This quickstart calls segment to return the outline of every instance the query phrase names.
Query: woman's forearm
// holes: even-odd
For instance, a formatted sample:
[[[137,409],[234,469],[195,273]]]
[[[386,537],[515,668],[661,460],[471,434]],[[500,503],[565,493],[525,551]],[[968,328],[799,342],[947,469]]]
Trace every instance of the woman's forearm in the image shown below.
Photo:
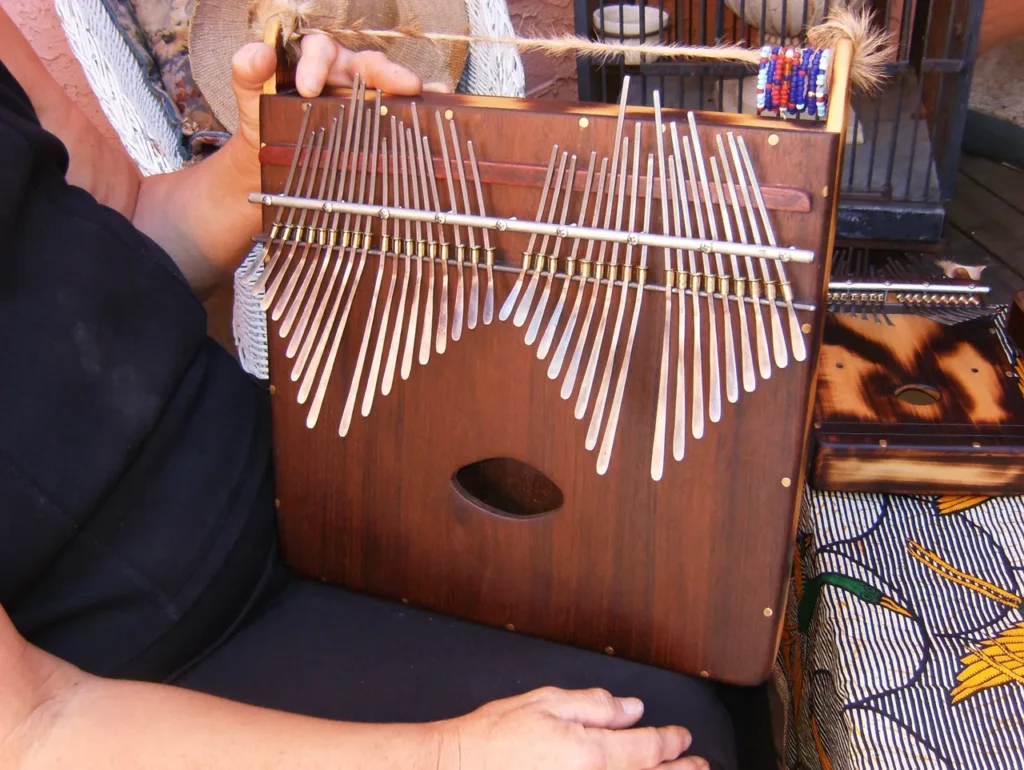
[[[141,184],[133,216],[134,225],[162,246],[177,263],[198,296],[204,298],[233,273],[252,246],[252,237],[260,231],[261,211],[259,206],[248,202],[248,193],[260,190],[260,170],[257,151],[236,135],[211,157],[182,171],[145,178]]]
[[[44,703],[34,716],[35,728],[23,734],[35,736],[17,767],[21,770],[50,770],[57,768],[120,770],[178,770],[182,768],[266,770],[329,770],[333,768],[379,770],[437,770],[446,730],[440,723],[417,725],[379,725],[331,722],[252,707],[170,686],[84,677]]]

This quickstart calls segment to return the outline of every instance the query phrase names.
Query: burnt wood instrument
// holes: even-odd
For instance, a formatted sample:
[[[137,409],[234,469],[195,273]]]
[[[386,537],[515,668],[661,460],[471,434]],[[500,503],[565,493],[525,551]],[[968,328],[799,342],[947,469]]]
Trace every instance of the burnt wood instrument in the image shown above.
[[[280,531],[287,563],[306,576],[490,624],[735,683],[760,683],[770,672],[778,637],[801,485],[834,228],[850,50],[839,46],[828,121],[787,121],[631,107],[440,95],[400,98],[356,89],[311,101],[283,93],[263,96],[261,120],[263,185],[264,254],[254,286],[268,315]]]

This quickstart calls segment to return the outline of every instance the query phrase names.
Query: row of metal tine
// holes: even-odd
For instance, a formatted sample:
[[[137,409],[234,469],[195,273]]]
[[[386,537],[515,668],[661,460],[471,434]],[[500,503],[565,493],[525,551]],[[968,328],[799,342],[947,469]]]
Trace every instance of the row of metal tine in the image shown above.
[[[401,209],[442,209],[429,139],[422,134],[415,102],[409,128],[391,116],[390,141],[380,133],[381,108],[379,91],[371,108],[365,107],[365,88],[358,83],[328,130],[309,131],[309,109],[305,110],[284,194],[380,205],[395,216],[382,220],[373,293],[338,431],[347,436],[358,400],[362,416],[369,416],[377,390],[388,396],[397,376],[409,379],[414,357],[422,366],[468,329],[492,322],[494,310],[493,252],[487,230],[468,227],[465,242],[457,225],[445,225],[443,215],[431,222],[401,220]],[[566,401],[576,392],[575,417],[584,419],[597,386],[586,438],[587,450],[598,447],[597,471],[603,475],[609,467],[647,279],[648,247],[627,242],[620,263],[620,244],[588,240],[585,256],[580,257],[581,237],[572,238],[572,224],[555,237],[531,235],[515,285],[500,310],[499,318],[527,328],[526,341],[543,361],[553,352],[546,374],[554,381],[565,371],[560,393]],[[707,418],[716,423],[722,418],[722,369],[719,359],[717,303],[721,303],[726,400],[736,403],[740,390],[755,391],[756,378],[746,307],[753,311],[758,370],[763,379],[788,364],[789,354],[777,300],[787,309],[792,357],[803,361],[807,354],[783,263],[776,259],[777,284],[765,260],[745,257],[745,273],[733,253],[728,272],[723,254],[695,253],[665,248],[664,317],[660,378],[650,470],[652,479],[661,479],[665,461],[673,316],[678,327],[672,457],[684,459],[687,432],[701,439]],[[333,212],[279,209],[256,269],[264,267],[252,290],[289,340],[285,355],[294,361],[290,377],[301,382],[297,399],[304,404],[313,395],[306,426],[316,425],[373,238],[371,217]],[[688,116],[689,134],[680,140],[677,124],[663,125],[659,95],[655,94],[656,153],[647,155],[642,232],[650,230],[653,184],[659,185],[662,224],[666,235],[719,239],[711,188],[714,183],[725,241],[778,246],[746,144],[731,133],[716,136],[718,155],[710,158],[710,180],[693,113]],[[598,154],[592,151],[575,224],[621,230],[628,206],[628,232],[635,232],[640,196],[642,122],[634,124],[630,170],[630,136],[624,136],[626,89],[624,85],[611,160],[602,157],[595,182]],[[473,214],[487,216],[473,142],[465,143],[475,195],[471,197],[454,116],[447,115],[447,134],[439,111],[434,117],[449,196],[449,212]],[[553,146],[535,221],[565,225],[570,215],[578,158]],[[688,324],[693,326],[690,420],[687,427],[684,351]],[[635,289],[631,318],[613,390],[612,380],[631,288]],[[701,298],[706,297],[710,346],[706,363],[701,348]],[[596,378],[617,288],[617,310],[599,382]],[[565,327],[558,333],[572,283],[579,286]],[[449,329],[449,265],[454,262],[457,275]],[[563,280],[554,309],[544,322],[557,277]],[[739,370],[732,317],[735,308],[739,322]],[[480,268],[486,275],[482,315],[480,311]],[[602,287],[604,295],[594,337],[590,339]],[[574,241],[561,271],[563,240]],[[377,198],[378,163],[384,161],[381,196]],[[768,307],[772,354],[761,306]],[[388,263],[391,267],[382,308],[378,311]],[[580,327],[579,320],[588,287],[591,295]],[[466,267],[469,271],[469,299],[465,299]],[[670,136],[672,152],[665,154],[665,138]],[[359,398],[366,363],[370,368]],[[705,408],[705,365],[708,373]]]

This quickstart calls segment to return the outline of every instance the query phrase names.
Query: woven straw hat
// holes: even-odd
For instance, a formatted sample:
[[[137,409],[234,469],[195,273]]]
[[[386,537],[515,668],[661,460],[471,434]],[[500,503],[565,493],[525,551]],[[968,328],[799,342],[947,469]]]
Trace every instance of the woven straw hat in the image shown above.
[[[263,39],[263,29],[275,17],[280,23],[292,66],[297,53],[299,39],[304,32],[322,30],[334,35],[344,45],[354,50],[376,49],[381,51],[391,60],[413,71],[425,83],[444,83],[454,90],[460,79],[467,57],[467,47],[465,43],[438,44],[430,41],[410,39],[388,39],[375,44],[357,32],[361,29],[414,29],[424,32],[469,34],[469,23],[464,0],[196,0],[191,21],[189,48],[193,77],[220,122],[231,132],[237,128],[237,106],[232,89],[231,60],[235,52],[247,43]]]

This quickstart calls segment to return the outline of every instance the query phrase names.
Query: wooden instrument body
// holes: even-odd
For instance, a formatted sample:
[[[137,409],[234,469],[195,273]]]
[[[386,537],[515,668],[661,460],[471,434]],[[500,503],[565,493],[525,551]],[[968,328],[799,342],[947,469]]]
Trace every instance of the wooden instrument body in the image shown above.
[[[827,315],[815,407],[815,433],[810,484],[820,490],[906,494],[1018,494],[1024,491],[1024,392],[1000,342],[994,318],[983,318],[951,326],[911,314],[891,314],[892,328],[860,317]]]
[[[287,564],[305,576],[477,621],[733,683],[758,684],[770,674],[783,611],[803,469],[823,312],[798,311],[808,345],[807,360],[779,368],[733,405],[723,400],[723,416],[697,441],[688,429],[684,461],[667,460],[663,480],[654,483],[649,472],[665,306],[661,252],[650,249],[648,279],[610,470],[601,477],[583,443],[589,419],[575,420],[572,400],[561,399],[559,385],[510,319],[471,329],[401,381],[387,397],[377,393],[369,417],[356,417],[346,438],[339,438],[338,427],[374,290],[379,258],[375,251],[367,256],[320,418],[309,431],[276,321],[268,326],[280,529]],[[616,112],[610,107],[426,94],[417,100],[420,123],[439,161],[434,111],[452,110],[462,139],[473,141],[480,164],[488,215],[533,219],[553,142],[579,157],[577,190],[581,190],[590,150],[611,155]],[[796,300],[821,308],[829,272],[841,135],[809,124],[700,113],[698,123],[706,156],[715,152],[715,134],[732,131],[744,137],[760,176],[779,243],[814,250],[814,263],[787,265]],[[560,504],[544,514],[521,517],[467,494],[455,475],[466,466],[496,457],[527,463],[560,489]],[[286,96],[262,97],[263,191],[281,192],[304,101]],[[496,303],[499,307],[515,281],[526,237],[492,233],[498,256]],[[530,500],[537,488],[501,461],[484,473],[498,498]],[[644,119],[644,153],[654,152],[652,112],[629,108],[624,135],[632,137],[634,119]],[[314,126],[338,114],[339,98],[312,100]],[[687,426],[690,418],[693,326],[688,323],[685,353]],[[700,296],[705,390],[708,382],[708,298]],[[411,99],[387,97],[382,103],[409,126]],[[383,286],[405,262],[389,255],[384,261]],[[666,111],[665,117],[686,132],[686,115]],[[677,329],[673,312],[671,357],[675,370]],[[658,201],[650,232],[662,232]],[[627,327],[637,292],[630,290],[626,310]],[[577,280],[568,293],[568,307],[581,287]],[[609,328],[617,312],[618,290],[609,317]],[[688,317],[696,297],[686,296]],[[576,198],[568,221],[576,221]]]

